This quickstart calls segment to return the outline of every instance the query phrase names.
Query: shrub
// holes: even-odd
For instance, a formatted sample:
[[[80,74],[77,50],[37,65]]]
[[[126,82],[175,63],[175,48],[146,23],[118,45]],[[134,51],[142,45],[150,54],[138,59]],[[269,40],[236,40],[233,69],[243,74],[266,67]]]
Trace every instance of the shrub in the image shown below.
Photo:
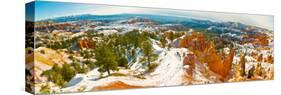
[[[148,68],[146,72],[146,73],[150,73],[154,71],[156,68],[157,66],[158,68],[158,64],[156,63],[152,63]]]
[[[128,76],[126,74],[120,73],[112,73],[111,76]]]
[[[45,54],[45,51],[44,50],[40,50],[41,55],[42,54]]]
[[[41,86],[40,93],[45,94],[50,94],[50,87],[48,83],[46,84]]]

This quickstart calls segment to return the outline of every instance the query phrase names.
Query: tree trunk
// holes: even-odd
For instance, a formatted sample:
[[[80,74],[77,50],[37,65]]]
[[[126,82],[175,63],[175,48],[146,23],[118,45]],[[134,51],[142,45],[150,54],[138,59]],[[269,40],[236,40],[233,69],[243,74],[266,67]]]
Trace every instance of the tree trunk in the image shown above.
[[[149,55],[147,59],[149,68],[151,67],[150,61],[150,57]]]
[[[112,75],[110,73],[110,71],[111,70],[107,69],[108,76]]]

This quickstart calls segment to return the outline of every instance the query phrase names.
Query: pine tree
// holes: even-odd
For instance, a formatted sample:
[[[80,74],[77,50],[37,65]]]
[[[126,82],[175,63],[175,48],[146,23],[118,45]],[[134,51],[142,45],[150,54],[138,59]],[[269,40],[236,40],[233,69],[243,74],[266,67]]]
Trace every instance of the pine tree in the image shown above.
[[[110,70],[117,71],[115,70],[119,70],[117,61],[117,57],[112,50],[112,47],[103,44],[101,45],[95,49],[95,55],[96,63],[99,68],[99,70],[97,71],[102,72],[107,72],[110,77],[111,73]]]
[[[64,87],[66,83],[63,76],[61,76],[63,75],[59,73],[55,73],[54,76],[55,79],[53,81],[54,83],[61,87]]]
[[[175,39],[175,35],[174,32],[168,32],[167,35],[169,40],[173,41]]]
[[[94,63],[89,59],[93,58],[94,54],[94,52],[92,50],[88,49],[84,50],[80,50],[80,55],[83,56],[84,60],[85,59],[87,60],[83,62],[82,69],[84,70],[88,69],[84,67],[89,67],[91,69],[95,68],[94,67]]]
[[[75,71],[71,66],[71,65],[64,63],[66,64],[63,64],[61,72],[63,77],[65,81],[70,81],[72,78],[73,77],[75,76]]]
[[[160,41],[162,48],[166,47],[166,42],[167,44],[166,38],[164,36],[160,38]]]
[[[118,60],[118,65],[122,67],[128,68],[128,62],[126,58],[124,57],[120,57]]]
[[[148,63],[148,67],[151,67],[151,61],[154,61],[156,59],[154,58],[158,56],[154,53],[154,50],[150,42],[148,41],[144,41],[146,42],[143,42],[142,46],[142,50],[147,63]]]

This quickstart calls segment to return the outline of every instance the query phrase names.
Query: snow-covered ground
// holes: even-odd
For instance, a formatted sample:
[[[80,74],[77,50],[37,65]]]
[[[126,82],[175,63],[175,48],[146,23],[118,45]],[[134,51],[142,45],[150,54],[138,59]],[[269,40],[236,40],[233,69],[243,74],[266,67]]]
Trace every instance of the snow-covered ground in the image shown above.
[[[193,73],[193,79],[189,80],[186,79],[186,74],[187,76],[186,70],[189,66],[183,64],[183,61],[185,54],[192,53],[188,49],[184,48],[173,48],[173,47],[169,49],[165,48],[161,48],[159,45],[159,41],[151,39],[152,45],[158,55],[158,59],[153,63],[157,63],[158,65],[153,72],[143,74],[147,68],[143,64],[139,63],[139,60],[142,55],[137,49],[137,57],[136,62],[129,62],[130,69],[122,69],[113,73],[121,73],[127,76],[111,76],[103,78],[100,78],[100,73],[95,69],[85,74],[78,74],[68,83],[67,87],[60,91],[65,92],[89,91],[95,90],[95,87],[105,86],[111,83],[120,81],[129,85],[137,86],[150,87],[169,86],[173,86],[187,84],[199,84],[212,83],[221,82],[215,74],[211,73],[208,77],[203,73],[207,72],[211,72],[204,63],[196,64],[194,69],[192,73]],[[255,51],[253,46],[250,44],[243,45],[235,44],[236,46],[241,48],[236,52],[251,52]],[[256,65],[256,61],[253,57],[249,56],[251,54],[246,54],[246,60],[248,61],[246,65],[246,71],[248,71],[251,67]],[[263,63],[260,65],[267,70],[273,68],[273,64]],[[239,54],[234,56],[234,64],[238,63],[240,60]],[[267,52],[263,51],[258,53],[265,55],[272,54],[272,52]],[[225,47],[224,51],[228,53],[230,49]],[[168,41],[169,44],[173,44],[177,39],[173,41]],[[136,75],[140,75],[141,73],[143,78],[136,77]],[[180,39],[184,37],[179,37]]]
[[[187,52],[188,50],[184,48],[172,48],[168,50],[166,49],[160,48],[157,44],[156,46],[155,41],[153,41],[153,47],[157,50],[155,51],[160,52],[158,59],[157,58],[156,63],[158,63],[158,67],[154,70],[154,72],[143,75],[145,79],[141,79],[133,76],[134,75],[130,75],[136,70],[126,70],[122,69],[117,72],[119,73],[128,74],[128,76],[110,76],[105,78],[99,79],[100,73],[95,69],[91,71],[86,74],[78,74],[68,83],[68,87],[62,89],[62,92],[76,92],[82,89],[84,91],[90,91],[94,89],[99,86],[104,86],[112,82],[121,81],[129,85],[144,86],[144,87],[161,86],[169,86],[180,85],[184,83],[184,81],[183,77],[185,73],[183,66],[183,53]]]

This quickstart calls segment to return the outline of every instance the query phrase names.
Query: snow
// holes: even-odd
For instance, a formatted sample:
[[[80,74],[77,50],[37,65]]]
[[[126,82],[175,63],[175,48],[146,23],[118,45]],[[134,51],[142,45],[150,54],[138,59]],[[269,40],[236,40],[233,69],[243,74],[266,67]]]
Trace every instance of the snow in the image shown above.
[[[93,29],[98,31],[102,30],[100,31],[109,30],[122,30],[122,33],[120,34],[124,33],[134,30],[150,31],[155,31],[155,29],[156,27],[145,25],[148,23],[144,23],[140,22],[142,23],[128,24],[111,24],[109,27],[108,25],[102,26],[98,26]]]
[[[69,87],[79,84],[77,83],[82,83],[80,82],[84,80],[84,76],[80,74],[77,74],[72,80],[71,79],[67,85],[67,87]]]
[[[149,39],[152,41],[152,45],[154,49],[155,49],[157,54],[161,53],[163,51],[163,47],[162,49],[159,45],[157,45],[159,42],[153,39]]]
[[[118,31],[116,30],[104,30],[97,32],[100,34],[101,33],[106,35],[115,34],[113,33],[118,33]]]
[[[180,85],[184,83],[183,79],[184,73],[185,75],[183,64],[183,53],[188,51],[187,49],[181,48],[172,48],[169,50],[163,49],[158,46],[155,44],[153,44],[155,49],[157,50],[161,50],[162,51],[159,55],[158,60],[157,58],[156,63],[160,64],[158,66],[154,71],[155,72],[149,73],[144,75],[145,79],[140,79],[133,76],[117,76],[119,77],[114,76],[110,76],[105,78],[99,79],[98,78],[98,77],[100,73],[95,69],[86,74],[81,74],[77,75],[69,82],[68,87],[62,89],[63,92],[76,92],[78,88],[85,87],[84,91],[89,91],[93,90],[94,87],[106,85],[106,84],[117,81],[121,81],[127,84],[132,85],[143,86],[147,87],[154,86],[171,86]],[[122,73],[133,74],[130,72],[135,70],[120,70],[119,73],[122,72]],[[137,69],[136,67],[133,69]],[[135,65],[137,64],[132,64]]]
[[[184,49],[172,49],[169,51],[165,51],[161,54],[160,55],[161,57],[159,59],[161,64],[159,64],[159,65],[153,73],[150,74],[152,75],[156,75],[152,77],[151,80],[160,81],[158,82],[160,83],[155,85],[163,86],[167,86],[180,85],[182,82],[182,76],[184,75],[183,62],[183,56],[181,56],[182,53],[188,50]]]
[[[75,33],[71,36],[72,38],[81,36],[85,34],[85,32],[78,32],[76,33]]]
[[[136,49],[136,57],[135,62],[129,62],[130,69],[121,69],[115,73],[122,73],[128,76],[111,76],[103,78],[99,78],[101,74],[95,69],[85,74],[81,74],[77,75],[68,83],[67,87],[62,89],[62,92],[76,92],[82,88],[83,88],[83,91],[92,91],[95,87],[104,86],[110,83],[114,82],[121,81],[129,85],[141,86],[148,87],[171,86],[182,85],[187,83],[196,84],[201,84],[221,82],[215,74],[209,70],[207,64],[203,63],[195,63],[195,67],[193,71],[193,80],[186,80],[186,74],[185,70],[191,67],[183,64],[184,54],[191,53],[188,49],[182,48],[173,48],[168,49],[159,47],[159,41],[152,39],[150,39],[152,46],[155,50],[155,52],[159,55],[157,60],[153,63],[159,64],[152,73],[144,73],[148,67],[143,64],[139,63],[139,61],[142,56],[142,54],[139,49]],[[257,61],[252,57],[247,55],[245,58],[248,61],[246,65],[246,71],[248,71],[251,67],[256,65],[255,61]],[[237,46],[241,48],[238,52],[252,52],[254,51],[253,47],[248,47],[252,45],[248,45],[242,46],[237,44]],[[268,65],[268,63],[262,62],[261,66],[267,70],[273,68],[273,65]],[[238,63],[240,59],[239,54],[234,57],[234,64]],[[141,75],[145,79],[134,77],[137,75]],[[228,53],[230,49],[228,48],[224,48],[224,51]],[[206,76],[205,72],[210,72],[210,76]],[[264,55],[268,54],[268,52],[262,51]],[[108,74],[104,74],[105,77]],[[173,42],[168,42],[171,43]]]
[[[209,78],[205,77],[204,73],[206,72],[206,67],[207,69],[207,64],[205,63],[201,64],[203,63],[198,63],[198,61],[195,65],[195,70],[193,72],[193,78],[194,82],[193,80],[192,84],[203,84],[210,83],[214,83],[216,82],[216,78],[218,77],[214,76],[216,75],[210,76],[210,78]],[[212,71],[207,71],[207,72],[211,72]],[[213,79],[210,79],[212,78],[213,76]]]
[[[136,61],[134,64],[133,62],[129,62],[129,65],[131,70],[135,70],[136,71],[137,70],[142,72],[144,70],[140,70],[141,67],[142,69],[142,64],[139,64],[139,62],[141,55],[140,49],[138,49],[140,48],[136,49]]]

